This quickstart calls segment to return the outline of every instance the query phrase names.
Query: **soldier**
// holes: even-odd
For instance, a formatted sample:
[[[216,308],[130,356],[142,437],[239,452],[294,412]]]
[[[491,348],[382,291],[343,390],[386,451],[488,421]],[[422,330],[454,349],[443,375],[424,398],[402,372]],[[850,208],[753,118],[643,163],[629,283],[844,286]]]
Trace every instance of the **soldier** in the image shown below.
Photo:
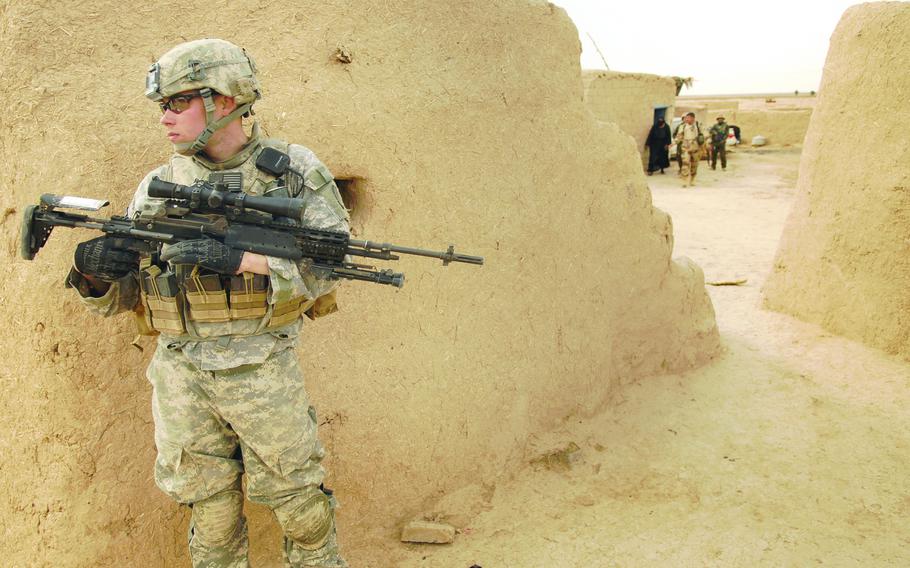
[[[347,567],[338,550],[334,519],[335,499],[322,484],[324,451],[316,436],[316,415],[305,390],[295,348],[303,314],[313,318],[335,311],[334,282],[310,271],[309,264],[232,249],[213,239],[200,239],[163,247],[159,254],[140,258],[130,240],[104,236],[79,244],[67,282],[91,309],[106,316],[142,306],[147,325],[161,333],[147,375],[153,387],[152,405],[157,451],[155,482],[169,496],[193,509],[188,547],[194,567],[248,567],[248,544],[241,477],[246,472],[248,498],[271,508],[285,534],[283,554],[289,566]],[[349,219],[331,174],[307,147],[260,137],[257,123],[247,135],[242,119],[251,115],[253,103],[261,97],[255,64],[246,51],[224,40],[204,39],[177,45],[150,67],[145,95],[160,104],[162,124],[176,154],[142,180],[129,206],[129,215],[162,207],[162,200],[148,197],[147,187],[153,176],[184,185],[205,178],[254,195],[296,197],[307,202],[303,222],[311,227],[348,232]],[[286,173],[257,159],[270,147],[290,160]]]
[[[712,126],[709,132],[711,139],[712,150],[711,157],[711,166],[712,170],[716,170],[717,158],[720,157],[722,168],[725,172],[726,166],[726,159],[725,146],[729,130],[729,127],[725,121],[725,116],[718,116],[716,124]]]
[[[685,115],[684,120],[677,130],[676,137],[676,142],[681,150],[682,167],[680,171],[680,176],[683,180],[683,187],[694,186],[695,179],[703,145],[704,145],[704,135],[702,134],[700,124],[696,122],[694,113],[690,112]]]

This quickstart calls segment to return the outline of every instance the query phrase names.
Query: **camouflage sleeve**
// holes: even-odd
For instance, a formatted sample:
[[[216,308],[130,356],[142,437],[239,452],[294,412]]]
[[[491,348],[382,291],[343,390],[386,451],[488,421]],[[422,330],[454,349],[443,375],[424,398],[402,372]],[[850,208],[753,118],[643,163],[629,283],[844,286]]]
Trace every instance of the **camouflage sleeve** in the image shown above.
[[[131,274],[114,282],[105,294],[100,297],[92,297],[92,288],[86,278],[72,267],[64,282],[66,288],[74,289],[78,292],[81,302],[89,308],[93,313],[106,317],[132,310],[138,301],[139,297],[139,291],[138,282],[135,276]],[[147,197],[147,187],[149,182],[154,175],[162,176],[167,168],[164,166],[152,171],[143,179],[136,191],[127,210],[127,215],[130,216],[147,201],[163,201]]]
[[[86,278],[72,267],[65,281],[65,287],[74,289],[78,292],[81,301],[93,313],[105,317],[132,310],[138,302],[139,296],[138,282],[134,274],[130,274],[112,283],[107,292],[102,297],[94,297],[91,293],[92,289]]]
[[[127,216],[132,217],[136,212],[145,210],[151,208],[162,206],[165,201],[164,199],[148,197],[148,186],[153,177],[157,176],[163,179],[167,179],[168,166],[161,166],[147,174],[140,183],[127,209]]]
[[[304,147],[291,144],[289,151],[293,168],[302,174],[304,187],[297,197],[305,201],[303,223],[310,227],[349,233],[349,218],[333,176],[311,151]],[[302,295],[312,299],[330,293],[337,285],[339,281],[324,278],[310,269],[310,262],[305,259],[299,262],[272,257],[268,257],[272,289],[270,302],[275,303]]]

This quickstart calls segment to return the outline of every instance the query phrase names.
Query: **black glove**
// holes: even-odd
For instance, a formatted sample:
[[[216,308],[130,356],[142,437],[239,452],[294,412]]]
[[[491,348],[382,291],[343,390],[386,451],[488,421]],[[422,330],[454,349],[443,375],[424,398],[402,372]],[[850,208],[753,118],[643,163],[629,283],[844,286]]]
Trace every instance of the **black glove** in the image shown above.
[[[143,241],[127,237],[102,236],[80,243],[77,247],[74,254],[74,265],[77,271],[85,275],[92,276],[108,282],[112,282],[126,276],[131,270],[138,270],[139,255],[138,251],[147,249],[147,245]]]
[[[218,241],[208,238],[203,238],[180,242],[169,247],[162,253],[161,260],[176,264],[194,264],[221,274],[236,274],[239,268],[244,251],[229,247]]]

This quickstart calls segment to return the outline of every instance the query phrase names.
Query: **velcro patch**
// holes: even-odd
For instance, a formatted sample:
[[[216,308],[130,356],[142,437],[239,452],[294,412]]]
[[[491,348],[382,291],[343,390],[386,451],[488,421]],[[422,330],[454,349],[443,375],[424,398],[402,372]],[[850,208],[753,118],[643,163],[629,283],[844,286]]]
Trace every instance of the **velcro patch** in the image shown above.
[[[304,182],[307,188],[314,190],[318,190],[333,180],[333,176],[324,165],[320,164],[310,169],[306,174]]]

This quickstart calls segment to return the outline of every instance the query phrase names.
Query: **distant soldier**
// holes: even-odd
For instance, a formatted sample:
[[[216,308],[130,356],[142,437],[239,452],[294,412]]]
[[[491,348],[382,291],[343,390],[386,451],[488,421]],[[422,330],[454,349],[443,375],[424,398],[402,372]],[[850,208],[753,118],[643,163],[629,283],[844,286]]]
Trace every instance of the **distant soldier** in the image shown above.
[[[694,186],[694,182],[705,139],[699,123],[695,119],[695,115],[692,111],[685,115],[683,122],[677,130],[676,137],[676,141],[681,151],[682,167],[680,171],[680,176],[683,180],[683,187]]]
[[[728,135],[729,129],[724,116],[717,116],[717,122],[710,130],[711,144],[712,148],[711,157],[711,166],[712,170],[716,170],[717,158],[720,157],[722,170],[726,170],[726,159],[725,146]]]
[[[685,124],[685,122],[680,122],[676,127],[673,132],[673,142],[676,147],[675,158],[678,168],[678,172],[681,172],[682,168],[682,144],[678,140],[678,136],[681,130]]]
[[[649,149],[649,162],[647,172],[648,175],[652,175],[654,171],[659,169],[661,174],[664,174],[664,168],[669,167],[669,160],[668,151],[671,139],[670,127],[666,123],[662,116],[652,127],[646,141],[646,145]]]

